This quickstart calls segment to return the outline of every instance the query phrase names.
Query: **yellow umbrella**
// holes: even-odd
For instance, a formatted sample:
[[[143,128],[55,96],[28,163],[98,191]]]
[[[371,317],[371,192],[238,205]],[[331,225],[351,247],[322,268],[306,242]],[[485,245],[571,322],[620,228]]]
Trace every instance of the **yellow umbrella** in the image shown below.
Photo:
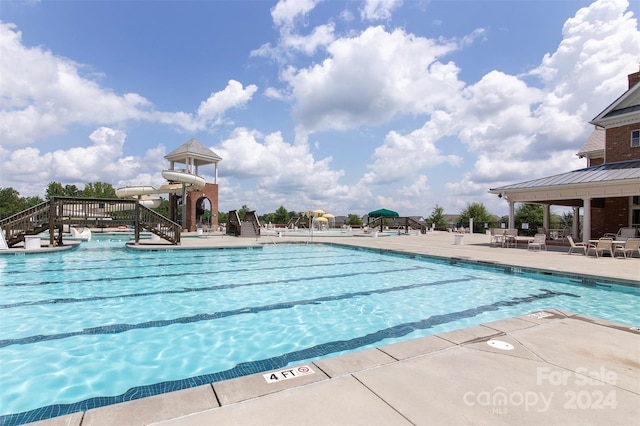
[[[334,218],[335,216],[329,213],[326,213],[321,216],[328,219],[330,218]]]
[[[313,211],[314,215],[319,216],[323,215],[324,213],[325,215],[325,211],[320,209],[318,209]]]
[[[314,219],[316,222],[328,222],[328,219],[325,217],[318,217]]]

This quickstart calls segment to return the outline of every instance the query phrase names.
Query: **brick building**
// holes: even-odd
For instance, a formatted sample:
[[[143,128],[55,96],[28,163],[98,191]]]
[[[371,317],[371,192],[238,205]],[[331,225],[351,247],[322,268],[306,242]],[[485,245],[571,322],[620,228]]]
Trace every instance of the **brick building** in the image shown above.
[[[199,174],[199,168],[210,164],[214,165],[214,183],[206,183],[202,188],[192,191],[183,186],[183,191],[179,193],[172,192],[169,196],[169,216],[172,220],[177,222],[179,217],[183,228],[191,232],[196,231],[198,225],[210,226],[215,229],[218,225],[218,172],[217,163],[223,159],[196,139],[191,139],[165,156],[170,162],[170,170],[175,170],[178,164],[184,165],[184,170],[195,175]]]
[[[569,206],[573,208],[573,218],[582,218],[582,240],[600,237],[606,233],[616,233],[621,227],[634,227],[640,230],[640,71],[628,76],[628,90],[606,108],[591,121],[596,128],[578,153],[581,158],[586,158],[586,168],[557,175],[490,189],[489,192],[503,197],[509,204],[509,228],[514,226],[514,203],[529,203],[542,204],[544,208],[544,227],[549,228],[550,205]],[[572,235],[579,236],[579,220],[574,220]]]

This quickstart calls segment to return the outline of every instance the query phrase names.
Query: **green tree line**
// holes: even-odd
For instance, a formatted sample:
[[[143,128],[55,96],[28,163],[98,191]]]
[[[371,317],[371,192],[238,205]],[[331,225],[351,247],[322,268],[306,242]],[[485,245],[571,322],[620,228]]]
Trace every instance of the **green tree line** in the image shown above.
[[[28,197],[23,197],[12,187],[0,188],[0,218],[7,217],[56,197],[116,198],[115,188],[109,183],[101,182],[88,183],[81,189],[74,185],[64,185],[58,182],[50,182],[45,191],[44,199],[38,196]],[[489,213],[483,203],[474,202],[467,205],[460,213],[458,221],[460,226],[469,227],[472,217],[474,224],[474,232],[483,232],[487,223],[487,228],[500,227],[502,223],[508,223],[508,217],[497,217]],[[521,229],[524,223],[528,224],[529,230],[522,233],[536,234],[537,228],[543,226],[543,206],[538,204],[519,204],[515,212],[515,227]],[[257,216],[262,223],[271,223],[281,225],[287,224],[291,218],[301,215],[303,213],[287,209],[281,205],[276,211]],[[448,225],[443,207],[436,204],[431,214],[426,219],[427,225],[442,228]],[[550,227],[554,229],[572,227],[573,215],[566,213],[560,216],[552,214],[550,218]],[[347,214],[347,225],[358,226],[362,225],[362,220],[360,216],[355,214]],[[246,204],[237,210],[241,220],[251,210]],[[168,201],[163,199],[162,205],[156,211],[167,216],[168,210]],[[229,217],[227,212],[219,212],[218,223],[225,223]]]
[[[75,197],[98,198],[116,198],[115,190],[111,184],[102,182],[87,183],[83,189],[79,189],[76,185],[64,185],[58,182],[50,182],[45,191],[44,199],[38,196],[28,197],[22,197],[18,191],[10,187],[0,188],[0,218],[5,218],[24,210],[49,200],[53,197]]]

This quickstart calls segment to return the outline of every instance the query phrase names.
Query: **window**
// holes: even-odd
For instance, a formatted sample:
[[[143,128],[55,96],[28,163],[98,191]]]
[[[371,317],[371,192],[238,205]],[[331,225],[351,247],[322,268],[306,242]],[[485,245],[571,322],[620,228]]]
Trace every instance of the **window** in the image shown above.
[[[640,130],[633,130],[631,133],[631,147],[640,147]]]

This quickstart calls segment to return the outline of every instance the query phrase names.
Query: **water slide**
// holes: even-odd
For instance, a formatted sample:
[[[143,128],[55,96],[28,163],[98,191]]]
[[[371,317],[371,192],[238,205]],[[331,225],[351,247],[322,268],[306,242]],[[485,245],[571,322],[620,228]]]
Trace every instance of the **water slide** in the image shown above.
[[[199,190],[205,186],[205,180],[201,177],[184,171],[174,170],[164,170],[161,175],[170,182],[157,188],[150,186],[129,186],[116,189],[116,196],[120,198],[139,198],[141,204],[150,208],[155,208],[160,206],[161,200],[159,197],[152,197],[149,195],[173,193],[178,193],[182,192],[184,183],[187,191],[195,191]]]

